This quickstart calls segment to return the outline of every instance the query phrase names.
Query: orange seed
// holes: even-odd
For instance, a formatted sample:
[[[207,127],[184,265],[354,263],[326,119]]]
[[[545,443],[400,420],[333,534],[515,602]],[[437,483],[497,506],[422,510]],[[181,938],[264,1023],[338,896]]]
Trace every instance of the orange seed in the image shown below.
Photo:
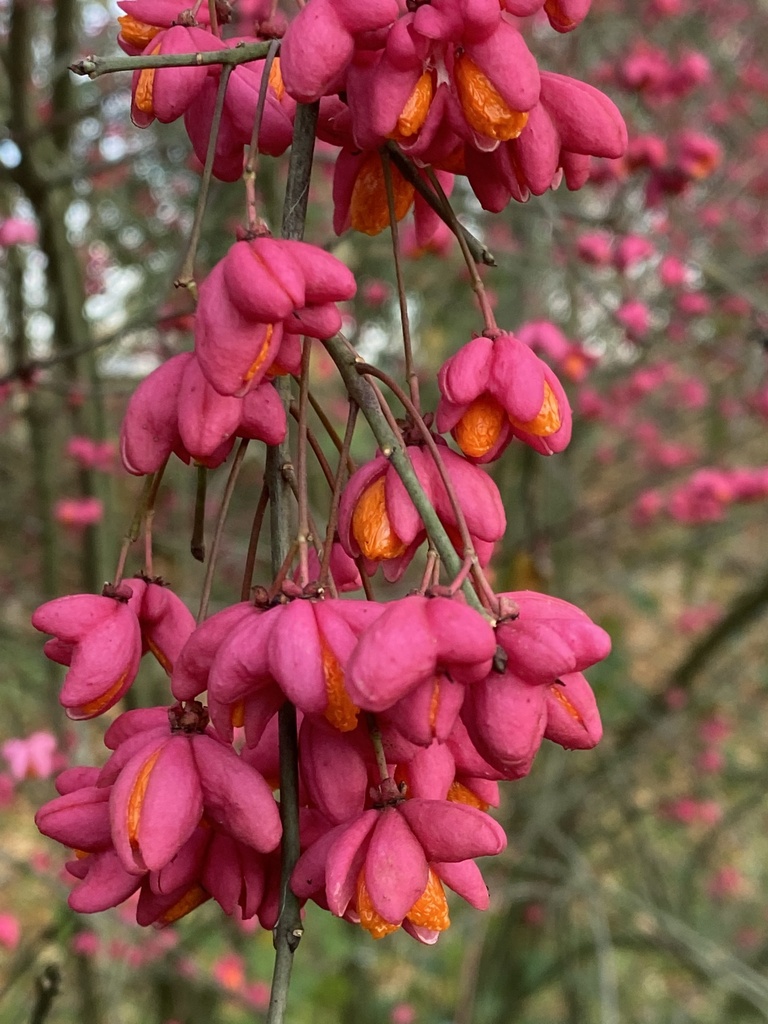
[[[504,423],[505,413],[499,402],[489,394],[483,394],[474,400],[458,422],[454,430],[455,439],[462,451],[470,457],[480,458],[492,449],[498,440]]]
[[[98,697],[90,701],[76,709],[78,716],[84,718],[95,716],[110,705],[122,688],[129,672],[125,671],[112,686]]]
[[[586,728],[583,718],[579,710],[569,699],[561,686],[557,685],[551,685],[550,691],[555,699],[574,720],[578,722]]]
[[[142,766],[137,776],[129,798],[127,811],[129,840],[132,848],[138,849],[138,833],[142,806],[152,771],[162,751],[162,746],[152,754]]]
[[[505,141],[517,138],[524,129],[528,119],[528,113],[512,110],[506,103],[489,79],[466,54],[462,53],[456,60],[454,67],[454,78],[461,106],[468,123],[478,133],[499,141]]]
[[[381,476],[364,490],[355,507],[352,518],[352,533],[364,557],[374,560],[387,560],[396,558],[403,554],[408,546],[397,535],[392,528],[387,511],[385,492],[385,477]]]
[[[371,934],[374,939],[379,939],[397,930],[401,924],[393,924],[385,920],[374,908],[365,881],[364,867],[358,876],[357,889],[357,909],[360,919],[361,926]]]
[[[462,803],[472,807],[475,807],[483,811],[487,811],[491,805],[484,801],[465,785],[455,780],[449,788],[447,795],[447,799],[452,802]]]
[[[194,884],[176,903],[162,914],[156,923],[160,926],[171,924],[177,921],[208,900],[210,896],[200,884]]]
[[[144,113],[150,115],[154,115],[153,98],[154,79],[156,70],[155,68],[143,68],[140,73],[137,81],[134,98],[135,106]],[[159,43],[151,52],[151,56],[159,53],[161,47]]]
[[[269,324],[266,329],[264,341],[254,361],[243,378],[244,385],[249,383],[259,371],[266,360],[273,331],[273,325]]]
[[[427,886],[423,894],[415,903],[406,916],[412,924],[435,931],[444,931],[450,926],[450,922],[447,903],[442,883],[434,871],[430,867]]]
[[[269,85],[276,94],[278,99],[282,98],[285,92],[285,88],[282,76],[279,56],[273,60],[270,70],[268,80]]]
[[[129,15],[123,15],[117,19],[121,27],[120,33],[125,40],[137,47],[145,48],[148,44],[162,29],[158,26],[148,24],[140,21]]]
[[[376,235],[386,228],[390,224],[385,180],[381,159],[378,152],[372,152],[363,161],[354,184],[350,206],[351,228],[371,236]],[[401,220],[410,209],[414,196],[414,188],[406,181],[395,167],[391,165],[391,172],[396,220]]]
[[[325,639],[320,636],[323,668],[328,699],[328,706],[324,713],[326,720],[337,729],[342,732],[346,732],[356,729],[359,709],[351,700],[345,689],[343,668]]]
[[[538,437],[545,437],[550,436],[558,431],[562,422],[558,400],[548,382],[544,382],[544,400],[540,411],[533,420],[526,422],[521,421],[511,416],[509,418],[511,423],[520,430]]]
[[[418,80],[399,116],[395,129],[392,134],[392,138],[410,138],[420,130],[427,118],[434,93],[433,75],[425,71]]]

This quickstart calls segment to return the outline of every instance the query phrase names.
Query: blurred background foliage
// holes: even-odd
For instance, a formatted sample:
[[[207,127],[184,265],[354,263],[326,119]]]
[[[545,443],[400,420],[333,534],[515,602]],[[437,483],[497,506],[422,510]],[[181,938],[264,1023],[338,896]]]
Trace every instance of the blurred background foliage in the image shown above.
[[[585,607],[613,636],[614,653],[590,673],[603,715],[606,738],[593,753],[543,749],[529,778],[507,787],[499,814],[511,838],[507,852],[486,868],[493,908],[485,916],[455,905],[451,930],[430,950],[398,934],[379,943],[310,906],[296,967],[290,1019],[300,1023],[471,1024],[717,1024],[768,1019],[768,939],[765,790],[768,452],[767,73],[758,52],[768,30],[768,9],[762,0],[595,0],[592,14],[573,37],[529,28],[540,65],[602,86],[618,102],[630,125],[630,158],[595,168],[594,181],[577,195],[561,189],[490,218],[458,182],[453,196],[463,219],[493,250],[499,268],[483,270],[502,327],[553,323],[573,345],[565,355],[544,348],[568,386],[575,412],[574,440],[566,453],[546,461],[518,445],[491,469],[504,497],[510,528],[493,564],[498,589],[542,589]],[[75,80],[66,67],[81,54],[114,52],[116,8],[95,0],[0,3],[0,239],[0,629],[3,741],[43,730],[56,734],[60,762],[91,763],[102,757],[100,722],[69,727],[57,705],[58,667],[45,661],[28,617],[37,603],[72,590],[97,591],[110,575],[141,486],[117,469],[116,438],[127,398],[142,375],[190,343],[191,298],[173,288],[193,214],[199,171],[181,126],[131,127],[127,77]],[[0,1021],[28,1020],[45,967],[54,965],[62,980],[49,1020],[99,1022],[245,1022],[264,1014],[271,960],[271,937],[204,907],[171,931],[142,934],[124,911],[81,920],[67,910],[62,852],[36,834],[31,817],[53,791],[51,779],[18,778],[9,760],[0,777]],[[307,236],[349,262],[361,286],[347,313],[347,334],[367,358],[401,375],[397,308],[388,235],[332,237],[330,189],[334,150],[320,145]],[[436,401],[435,371],[480,323],[458,250],[418,252],[404,221],[408,293],[426,408]],[[195,608],[204,569],[188,555],[196,471],[172,464],[155,517],[158,569]],[[213,597],[216,608],[237,599],[251,516],[260,490],[264,457],[251,450],[228,526]],[[198,260],[201,275],[225,252],[244,213],[242,186],[213,184]],[[347,406],[330,362],[317,352],[312,391],[340,430]],[[285,163],[262,159],[257,180],[266,217],[278,225]],[[137,683],[136,701],[167,702],[163,680],[150,672]],[[322,523],[328,493],[316,463],[310,466],[313,512]],[[73,456],[73,436],[105,444],[97,466]],[[703,133],[713,144],[685,162],[685,132]],[[214,516],[227,471],[209,473],[208,512]],[[373,440],[361,426],[352,453],[360,461],[373,455]],[[97,502],[92,526],[61,499]],[[267,580],[268,550],[261,546],[257,579]],[[17,245],[7,224],[33,225]],[[321,423],[311,425],[331,458]]]

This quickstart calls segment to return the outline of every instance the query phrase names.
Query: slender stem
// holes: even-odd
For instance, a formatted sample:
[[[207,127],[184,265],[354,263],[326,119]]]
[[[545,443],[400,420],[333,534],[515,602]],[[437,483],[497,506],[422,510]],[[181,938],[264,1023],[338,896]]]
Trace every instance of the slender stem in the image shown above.
[[[215,526],[211,549],[210,557],[206,570],[197,619],[198,626],[207,616],[214,572],[217,563],[220,544],[229,507],[249,443],[248,439],[241,439],[234,458],[226,484]]]
[[[253,61],[265,58],[269,50],[270,42],[242,43],[234,47],[220,50],[182,54],[170,54],[106,57],[90,55],[68,67],[74,74],[95,79],[105,74],[151,68],[184,67],[220,65],[227,67],[233,67]]]
[[[428,550],[425,568],[420,585],[417,592],[423,595],[431,585],[434,577],[435,564],[440,560],[430,541]]]
[[[337,336],[326,341],[325,346],[338,368],[350,397],[354,399],[372,430],[383,455],[388,458],[403,482],[405,489],[418,512],[447,571],[453,576],[458,575],[462,562],[423,488],[401,441],[393,431],[379,404],[378,398],[369,378],[359,375],[357,367],[362,362],[344,340]],[[466,582],[462,589],[469,604],[478,611],[484,612],[484,608],[473,588]]]
[[[295,847],[297,860],[299,847],[298,814],[293,814],[291,809],[298,806],[299,791],[298,768],[298,741],[295,707],[287,701],[281,708],[278,715],[278,729],[280,756],[280,811],[283,828],[282,848],[281,897],[279,917],[274,932],[276,953],[267,1019],[267,1024],[282,1024],[285,1018],[293,961],[293,955],[303,935],[303,927],[296,898],[290,888],[290,878],[294,864],[286,871]]]
[[[382,414],[386,420],[390,429],[397,439],[400,445],[405,448],[406,444],[399,426],[381,390],[376,382],[373,374],[366,374],[368,382],[374,392]]]
[[[178,277],[174,283],[176,287],[186,287],[197,299],[197,291],[194,275],[194,265],[202,229],[202,224],[206,207],[211,180],[218,136],[229,77],[233,69],[232,66],[226,66],[222,70],[217,92],[204,168],[200,186],[193,224],[185,257]]]
[[[280,811],[283,828],[281,851],[281,899],[279,916],[272,936],[276,952],[267,1024],[284,1024],[294,954],[303,933],[299,902],[290,887],[290,880],[300,852],[298,801],[298,746],[295,707],[287,701],[279,711],[280,786]],[[297,106],[283,212],[282,234],[285,238],[299,240],[303,237],[309,191],[319,104]],[[267,458],[267,482],[269,486],[273,572],[277,573],[287,553],[289,533],[287,491],[288,485],[281,468],[288,461],[287,448],[284,444],[269,448]],[[282,377],[275,385],[286,407],[290,396],[290,382]]]
[[[309,443],[312,448],[328,484],[332,489],[334,481],[334,475],[317,438],[311,430],[307,427],[307,438]],[[299,416],[299,407],[293,400],[290,405],[290,413],[294,420],[298,422]]]
[[[280,45],[280,40],[273,39],[270,44],[263,68],[256,110],[249,148],[249,152],[243,175],[246,193],[246,204],[248,231],[256,234],[259,230],[259,218],[257,213],[256,192],[255,185],[257,164],[259,152],[259,138],[269,85],[269,78],[273,62]]]
[[[216,0],[208,0],[208,7],[210,22],[210,27],[212,34],[218,37],[220,35],[216,7]]]
[[[396,281],[399,303],[404,350],[405,374],[413,404],[416,408],[420,408],[418,378],[414,365],[407,299],[401,264],[398,224],[396,214],[390,157],[386,149],[381,149],[381,156],[387,199]]]
[[[148,508],[153,507],[168,460],[167,460],[156,473],[147,475],[144,479],[143,487],[128,530],[123,538],[113,579],[113,586],[118,587],[123,578],[129,548],[138,539]]]
[[[390,775],[385,753],[381,734],[376,717],[373,713],[366,713],[366,722],[376,762],[379,778],[378,792],[383,801],[397,801],[401,798],[396,782]]]
[[[456,593],[461,587],[473,568],[473,564],[471,559],[466,558],[458,576],[454,579],[449,588],[452,595]]]
[[[461,230],[461,226],[436,174],[432,168],[428,167],[426,172],[436,192],[444,206],[448,221],[457,238],[466,263],[472,286],[478,301],[484,319],[486,336],[495,337],[500,333],[486,292],[468,243]]]
[[[152,540],[154,517],[155,514],[154,509],[148,509],[144,521],[144,571],[147,576],[151,578],[154,576],[153,564],[153,547]]]
[[[375,596],[371,582],[366,573],[364,558],[361,554],[354,560],[359,573],[363,589],[367,600],[371,601],[375,600]]]
[[[311,513],[308,513],[308,532],[307,543],[311,541],[319,559],[322,559],[323,546],[319,539],[320,534],[317,528],[317,525]],[[286,463],[283,468],[284,473],[290,485],[294,497],[298,504],[299,490],[295,469],[291,463]],[[328,588],[334,598],[338,596],[335,585],[332,578],[328,581]],[[298,551],[298,539],[293,547]]]
[[[334,482],[319,577],[320,587],[324,586],[330,578],[330,567],[331,555],[336,531],[341,493],[346,476],[346,467],[347,456],[353,436],[357,418],[358,408],[355,402],[350,399],[346,428],[336,476]]]
[[[253,575],[259,538],[269,499],[269,491],[265,480],[262,487],[254,514],[249,541],[241,588],[241,601],[248,601],[253,583]]]
[[[377,377],[390,388],[404,407],[419,430],[432,457],[447,493],[462,541],[464,558],[476,561],[477,557],[461,504],[458,498],[453,482],[448,473],[438,447],[430,431],[419,412],[396,382],[383,371],[370,364],[359,364],[357,368],[359,373]]]
[[[479,563],[475,563],[472,567],[471,575],[474,582],[476,590],[481,601],[486,609],[492,611],[497,617],[500,613],[499,601]]]
[[[287,577],[290,571],[298,549],[298,542],[296,539],[290,546],[281,566],[279,568],[268,591],[270,601],[274,599],[279,593],[283,583]]]
[[[205,466],[198,464],[197,469],[197,479],[193,528],[190,544],[190,550],[193,557],[200,562],[205,562],[205,509],[207,489],[207,477],[208,471]]]
[[[298,484],[298,533],[299,555],[299,583],[302,588],[309,584],[309,573],[307,539],[309,533],[308,514],[307,447],[307,424],[308,390],[312,338],[303,338],[298,416],[298,435],[296,469]]]
[[[375,714],[371,713],[366,713],[366,722],[374,750],[379,777],[380,782],[385,782],[389,777],[389,769],[383,747],[381,735]]]
[[[337,451],[341,452],[343,443],[338,433],[316,397],[310,389],[308,393],[309,402]],[[356,467],[354,462],[348,454],[347,459],[348,470],[350,474],[355,471]],[[298,378],[293,378],[298,384]]]
[[[451,229],[457,237],[461,236],[465,241],[476,263],[492,266],[497,265],[493,255],[484,244],[455,219],[451,220],[438,195],[427,185],[416,166],[402,153],[394,142],[388,142],[387,149],[392,161],[404,177],[415,189],[433,210]]]

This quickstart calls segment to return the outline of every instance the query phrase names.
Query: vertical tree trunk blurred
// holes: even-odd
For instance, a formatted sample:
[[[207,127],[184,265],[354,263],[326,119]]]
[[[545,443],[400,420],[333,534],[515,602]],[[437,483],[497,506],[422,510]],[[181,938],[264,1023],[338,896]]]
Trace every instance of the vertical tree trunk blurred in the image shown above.
[[[77,110],[67,67],[73,58],[79,24],[76,0],[63,0],[55,5],[51,39],[53,73],[50,102],[44,121],[40,114],[47,97],[32,86],[33,46],[44,26],[38,23],[34,6],[26,0],[16,0],[12,8],[6,63],[9,87],[10,131],[20,151],[20,162],[6,172],[33,206],[40,225],[40,246],[47,260],[46,275],[50,313],[54,323],[53,348],[62,357],[61,372],[71,432],[102,440],[106,429],[97,358],[89,348],[93,340],[83,311],[84,289],[81,272],[67,236],[66,215],[73,197],[72,183],[61,170],[71,166],[70,145]],[[44,488],[50,485],[50,461],[61,430],[51,431],[61,410],[35,397],[31,402],[34,430],[30,424],[30,442],[37,478],[38,505]],[[81,552],[81,586],[88,591],[98,591],[103,581],[103,527],[98,524],[84,529]],[[50,523],[44,527],[45,537],[43,579],[47,598],[57,589],[52,567],[56,559],[54,534]],[[90,469],[80,469],[78,483],[80,497],[106,497],[105,488]],[[17,302],[21,325],[24,321],[23,299],[18,294]],[[51,515],[40,506],[43,523]],[[28,338],[24,350],[29,358]]]

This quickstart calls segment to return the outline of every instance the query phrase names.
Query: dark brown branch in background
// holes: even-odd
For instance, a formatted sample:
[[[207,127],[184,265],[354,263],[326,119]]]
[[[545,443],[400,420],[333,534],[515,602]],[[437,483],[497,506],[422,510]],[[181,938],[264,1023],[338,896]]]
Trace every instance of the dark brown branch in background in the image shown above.
[[[71,256],[65,220],[72,196],[71,183],[52,188],[48,181],[49,171],[68,161],[71,126],[67,115],[74,101],[70,88],[54,73],[53,112],[57,119],[57,129],[49,135],[40,135],[35,142],[20,145],[20,161],[17,167],[7,169],[7,175],[27,197],[34,208],[40,225],[40,247],[47,259],[46,270],[57,354],[66,355],[61,361],[68,388],[89,393],[83,404],[69,403],[68,411],[73,432],[103,440],[105,436],[105,414],[100,396],[98,366],[92,351],[81,357],[71,356],[72,351],[88,350],[93,343],[83,312],[84,291],[79,265]],[[27,139],[33,136],[40,123],[36,108],[39,97],[27,80],[32,62],[33,7],[27,3],[13,3],[7,55],[11,115],[9,128],[14,137]],[[111,520],[107,484],[102,484],[92,470],[84,468],[77,473],[81,497],[100,497],[105,503],[104,523],[89,526],[83,532],[81,555],[82,587],[97,592],[103,582],[102,545],[105,524]],[[66,0],[56,5],[51,41],[53,69],[66,64],[79,26],[73,10],[73,0]]]
[[[61,976],[58,966],[54,964],[48,964],[35,979],[35,1001],[29,1019],[29,1024],[43,1024],[49,1014],[55,999],[59,992],[61,983]]]
[[[616,735],[617,746],[621,749],[641,738],[659,719],[668,714],[669,706],[668,696],[681,690],[688,691],[723,646],[768,609],[768,574],[764,574],[755,584],[735,599],[722,619],[695,644],[669,677],[665,686],[649,700],[640,715]]]

